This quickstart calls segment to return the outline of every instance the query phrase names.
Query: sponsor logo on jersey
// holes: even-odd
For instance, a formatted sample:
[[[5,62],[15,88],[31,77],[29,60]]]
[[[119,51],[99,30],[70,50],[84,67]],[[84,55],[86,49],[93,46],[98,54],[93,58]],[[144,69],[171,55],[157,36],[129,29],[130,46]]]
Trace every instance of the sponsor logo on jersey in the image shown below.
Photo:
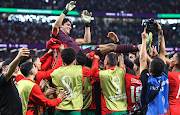
[[[133,78],[131,78],[131,83],[140,84],[141,84],[141,81],[137,79]]]

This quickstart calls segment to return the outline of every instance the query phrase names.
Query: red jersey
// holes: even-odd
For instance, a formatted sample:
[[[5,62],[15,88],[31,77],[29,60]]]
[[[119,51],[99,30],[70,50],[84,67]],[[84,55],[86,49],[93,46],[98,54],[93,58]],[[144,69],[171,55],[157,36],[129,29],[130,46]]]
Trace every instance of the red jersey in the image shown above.
[[[40,88],[38,85],[34,85],[29,96],[29,100],[28,105],[27,104],[28,110],[26,111],[26,115],[33,115],[35,114],[35,110],[36,105],[39,105],[45,107],[57,106],[60,102],[62,102],[60,98],[53,99],[49,99],[45,97]],[[25,78],[23,79],[25,80],[29,80],[33,82],[31,79]],[[32,109],[33,107],[34,109]]]
[[[15,77],[15,81],[17,82],[24,78],[24,76],[20,74]]]
[[[180,74],[179,70],[176,70],[172,72],[168,72],[169,86],[169,103],[171,114],[172,115],[179,115],[180,101]]]
[[[51,69],[51,64],[53,60],[53,52],[49,53],[47,53],[43,56],[40,58],[40,62],[42,63],[41,67],[41,71],[45,71],[49,69],[50,67]]]
[[[125,80],[126,90],[128,105],[128,110],[131,109],[132,109],[132,108],[136,103],[140,105],[140,96],[142,85],[140,79],[140,75],[136,76],[132,75],[133,74],[126,73],[125,76]]]

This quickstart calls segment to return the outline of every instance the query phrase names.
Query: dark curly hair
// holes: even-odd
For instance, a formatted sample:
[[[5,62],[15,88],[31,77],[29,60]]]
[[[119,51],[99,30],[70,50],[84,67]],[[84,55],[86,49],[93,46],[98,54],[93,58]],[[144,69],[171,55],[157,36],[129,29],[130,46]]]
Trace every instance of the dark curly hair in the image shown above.
[[[70,64],[75,60],[76,56],[76,52],[73,48],[69,47],[67,49],[66,47],[63,51],[62,49],[61,55],[63,62],[68,65]]]
[[[84,66],[86,64],[87,60],[87,58],[85,54],[81,52],[78,52],[76,55],[76,61],[78,65],[80,65]]]
[[[155,76],[160,76],[164,70],[165,66],[165,64],[163,60],[157,57],[155,58],[154,58],[150,65],[151,71],[154,77]]]
[[[69,22],[72,24],[72,23],[68,18],[64,18],[63,23],[62,21],[62,25],[64,25],[64,23]]]

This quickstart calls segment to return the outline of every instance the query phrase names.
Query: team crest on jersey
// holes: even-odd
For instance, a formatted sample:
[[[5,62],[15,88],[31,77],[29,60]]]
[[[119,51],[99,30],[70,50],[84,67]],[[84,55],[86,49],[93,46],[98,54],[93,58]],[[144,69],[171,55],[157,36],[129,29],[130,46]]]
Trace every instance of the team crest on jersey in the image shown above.
[[[95,50],[96,46],[92,46],[91,49],[94,50]]]

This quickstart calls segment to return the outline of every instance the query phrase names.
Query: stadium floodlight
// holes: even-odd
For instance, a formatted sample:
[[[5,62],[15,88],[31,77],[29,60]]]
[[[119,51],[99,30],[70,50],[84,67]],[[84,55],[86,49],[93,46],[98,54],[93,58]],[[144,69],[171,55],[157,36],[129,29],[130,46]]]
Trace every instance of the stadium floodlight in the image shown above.
[[[13,13],[18,13],[33,14],[48,14],[55,15],[59,15],[64,12],[62,11],[64,10],[52,10],[38,9],[28,9],[14,8],[0,8],[0,12]],[[67,15],[81,15],[76,11],[71,11],[67,13],[69,14]]]

